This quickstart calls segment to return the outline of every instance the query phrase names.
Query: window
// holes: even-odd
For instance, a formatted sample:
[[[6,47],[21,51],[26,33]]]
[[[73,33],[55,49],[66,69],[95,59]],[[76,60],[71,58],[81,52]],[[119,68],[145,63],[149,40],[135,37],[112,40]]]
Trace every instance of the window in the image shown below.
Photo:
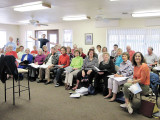
[[[157,56],[159,55],[160,47],[160,29],[155,29],[151,28],[153,29],[118,29],[108,30],[107,34],[108,36],[107,45],[109,54],[113,48],[114,43],[115,44],[118,44],[119,48],[122,48],[123,51],[126,51],[126,46],[129,45],[130,45],[133,50],[137,52],[138,51],[144,53],[142,54],[146,54],[147,52],[147,48],[149,47],[153,47],[154,51],[153,51]]]
[[[46,40],[47,38],[47,31],[37,31],[36,39],[37,37],[37,39],[42,38],[42,34],[45,34],[46,36]],[[36,45],[37,45],[39,49],[40,47],[40,41],[36,41]]]
[[[32,36],[32,31],[27,31],[26,34],[26,48],[29,48],[31,52],[31,50],[32,50],[34,45],[33,44],[34,41],[30,38],[28,37],[31,36]]]
[[[46,44],[48,48],[48,51],[50,51],[50,48],[56,46],[51,43],[55,43],[58,44],[59,42],[59,30],[37,30],[35,31],[36,35],[36,38],[42,38],[42,34],[45,34],[46,35],[46,39],[47,39],[51,42]],[[40,41],[36,41],[36,45],[37,45],[39,49],[40,46]]]
[[[72,49],[73,44],[72,46],[72,30],[64,30],[64,36],[63,45],[66,46],[70,46]]]
[[[6,36],[6,31],[0,31],[1,40],[0,41],[1,41],[0,48],[2,48],[6,45],[7,41]]]

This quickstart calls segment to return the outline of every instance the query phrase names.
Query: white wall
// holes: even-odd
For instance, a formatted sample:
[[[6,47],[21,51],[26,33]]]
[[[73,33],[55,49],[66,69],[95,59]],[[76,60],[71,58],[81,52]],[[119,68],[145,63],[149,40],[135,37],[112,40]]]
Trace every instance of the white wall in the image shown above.
[[[73,44],[77,44],[79,48],[80,47],[83,47],[85,53],[87,53],[88,49],[92,46],[95,46],[95,48],[97,44],[99,44],[103,47],[104,46],[106,46],[107,33],[107,29],[115,28],[116,27],[98,28],[96,28],[95,25],[95,21],[92,21],[88,20],[90,21],[72,22],[67,22],[59,23],[49,24],[49,26],[33,27],[35,26],[27,25],[23,25],[19,27],[20,40],[21,40],[23,45],[25,46],[25,34],[27,30],[32,30],[34,34],[35,33],[34,30],[42,30],[55,29],[59,29],[59,40],[61,45],[63,42],[63,30],[68,29],[74,30],[73,31]],[[116,28],[141,28],[145,27],[145,19],[122,19],[124,20],[120,20],[119,26],[117,27]],[[93,45],[85,45],[85,33],[93,33]]]
[[[40,30],[55,29],[59,29],[59,40],[60,44],[63,44],[63,30],[68,29],[74,30],[73,31],[73,44],[77,44],[79,48],[80,47],[83,47],[85,52],[87,52],[88,48],[90,48],[92,46],[97,46],[95,45],[99,44],[103,46],[106,46],[106,28],[95,28],[94,26],[94,22],[86,21],[82,21],[84,22],[67,22],[61,23],[49,24],[49,26],[38,27],[30,26],[24,25],[26,26],[20,26],[20,38],[23,42],[24,46],[26,43],[23,41],[25,41],[25,37],[24,37],[27,30],[32,30],[34,34],[34,30]],[[85,45],[85,33],[93,33],[93,45]]]
[[[8,32],[7,33],[7,43],[9,41],[9,37],[12,36],[14,40],[15,43],[16,41],[16,39],[19,38],[19,34],[20,36],[19,31],[19,26],[15,25],[14,25],[0,24],[0,30]]]

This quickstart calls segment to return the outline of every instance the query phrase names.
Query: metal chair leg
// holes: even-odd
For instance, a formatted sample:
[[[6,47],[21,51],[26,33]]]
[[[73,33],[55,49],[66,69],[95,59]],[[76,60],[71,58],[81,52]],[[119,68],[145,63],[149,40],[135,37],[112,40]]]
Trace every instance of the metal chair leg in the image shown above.
[[[4,85],[5,87],[4,86],[5,89],[5,103],[6,101],[6,80]]]
[[[15,88],[14,83],[14,76],[13,78],[13,105],[15,105],[15,89],[14,86]]]
[[[29,97],[29,101],[30,99],[30,89],[29,78],[28,81],[28,87]]]

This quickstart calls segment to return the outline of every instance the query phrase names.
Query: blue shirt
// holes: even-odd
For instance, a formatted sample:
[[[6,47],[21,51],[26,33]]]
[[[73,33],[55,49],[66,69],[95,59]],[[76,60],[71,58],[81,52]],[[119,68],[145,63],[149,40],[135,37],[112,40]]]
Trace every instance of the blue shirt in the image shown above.
[[[9,46],[13,46],[13,51],[16,51],[16,44],[13,42],[8,42],[5,47],[5,48]]]
[[[119,64],[123,62],[122,55],[118,56],[117,55],[115,65],[119,66],[121,65]]]

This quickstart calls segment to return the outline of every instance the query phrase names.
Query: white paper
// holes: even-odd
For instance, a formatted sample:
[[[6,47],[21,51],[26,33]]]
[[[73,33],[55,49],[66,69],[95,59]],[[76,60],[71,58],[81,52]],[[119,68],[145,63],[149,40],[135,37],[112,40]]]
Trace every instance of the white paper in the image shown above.
[[[156,67],[152,68],[155,70],[160,70],[160,66]]]
[[[76,89],[75,92],[81,94],[81,95],[85,95],[88,94],[88,88],[82,87],[80,89]]]
[[[61,67],[65,65],[63,65],[53,65],[56,67]]]
[[[115,80],[119,82],[122,81],[126,80],[128,77],[114,77]]]
[[[17,59],[15,60],[19,63],[22,61]]]
[[[78,93],[74,93],[69,96],[72,98],[79,98],[81,95]]]
[[[44,68],[44,69],[48,68],[49,65],[48,65],[42,64],[44,65],[40,65],[40,68]]]
[[[112,78],[119,82],[122,81],[126,80],[128,77],[114,77],[114,75],[109,75],[106,77]]]
[[[113,78],[114,78],[114,75],[109,75],[106,77]]]
[[[29,64],[31,66],[34,68],[39,68],[40,66],[41,65],[37,65],[33,63]]]
[[[65,68],[64,67],[65,71],[70,72],[74,71],[72,70],[74,69],[70,66],[69,66]]]
[[[93,67],[97,70],[95,71],[100,71],[100,69],[95,66]]]
[[[142,90],[139,84],[137,83],[132,85],[128,88],[133,94],[136,94],[142,91]]]

